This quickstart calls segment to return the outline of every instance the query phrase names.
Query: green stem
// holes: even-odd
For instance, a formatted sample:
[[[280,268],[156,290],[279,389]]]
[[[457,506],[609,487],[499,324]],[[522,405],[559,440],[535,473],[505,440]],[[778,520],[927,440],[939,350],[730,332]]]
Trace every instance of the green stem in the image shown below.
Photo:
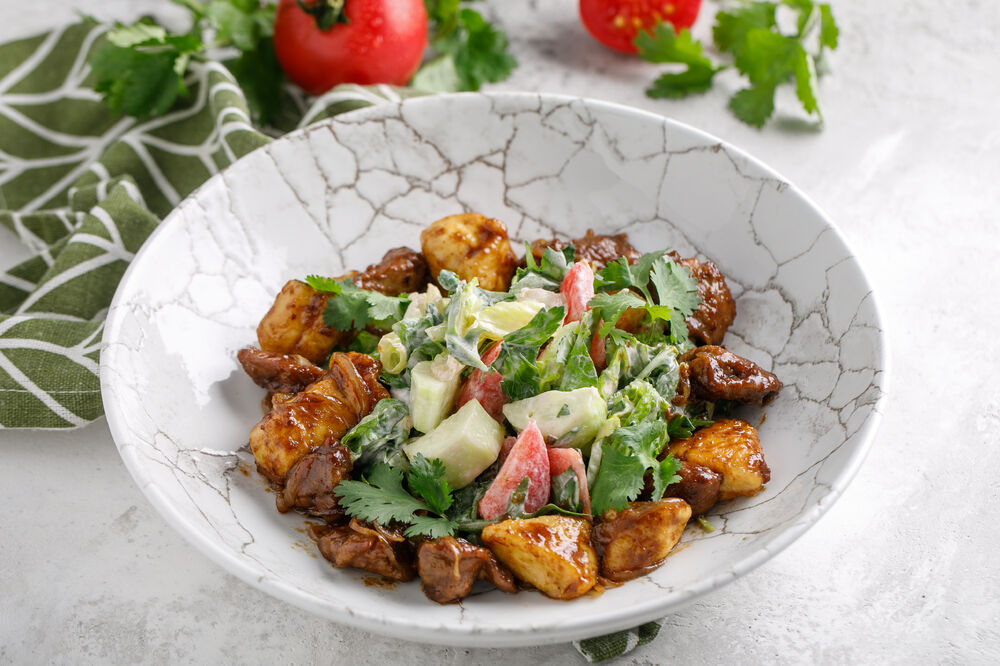
[[[307,3],[307,0],[296,0],[299,7],[306,13],[313,16],[319,29],[324,31],[328,30],[338,23],[347,23],[349,22],[344,11],[347,0],[313,0]]]

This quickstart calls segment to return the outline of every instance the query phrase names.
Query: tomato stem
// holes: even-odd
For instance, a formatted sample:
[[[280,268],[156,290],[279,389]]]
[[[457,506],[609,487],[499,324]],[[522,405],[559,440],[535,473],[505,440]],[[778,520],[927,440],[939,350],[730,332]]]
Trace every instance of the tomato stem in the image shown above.
[[[313,17],[318,28],[323,31],[328,30],[338,23],[347,23],[349,22],[344,11],[346,0],[312,0],[308,3],[307,0],[296,0],[299,7],[306,13]]]

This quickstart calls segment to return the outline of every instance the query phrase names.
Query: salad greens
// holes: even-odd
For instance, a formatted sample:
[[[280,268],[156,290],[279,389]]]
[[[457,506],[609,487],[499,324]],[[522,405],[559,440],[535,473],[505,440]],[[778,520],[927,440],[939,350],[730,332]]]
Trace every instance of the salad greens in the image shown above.
[[[711,412],[690,413],[671,404],[681,379],[679,356],[692,346],[684,321],[700,304],[696,282],[688,269],[661,252],[646,253],[631,265],[622,257],[597,272],[589,302],[567,302],[575,290],[562,288],[576,255],[571,245],[561,250],[546,249],[537,262],[529,250],[507,293],[488,291],[445,270],[426,292],[393,298],[358,288],[352,281],[308,276],[312,287],[330,294],[324,315],[327,323],[341,330],[375,325],[387,332],[374,344],[382,362],[381,380],[395,391],[342,439],[363,479],[342,482],[334,489],[347,513],[359,519],[405,526],[406,536],[474,535],[495,520],[557,513],[580,515],[588,485],[593,515],[622,508],[645,493],[657,500],[678,477],[679,462],[663,452],[671,438],[689,436],[694,428],[711,423]],[[587,469],[586,480],[571,468],[551,476],[547,504],[531,512],[525,508],[531,486],[544,477],[533,471],[510,490],[504,515],[490,522],[479,518],[478,505],[497,477],[502,463],[496,456],[504,436],[527,429],[532,421],[550,446],[580,448]],[[565,321],[567,311],[583,312],[577,321]],[[616,327],[627,315],[629,331]],[[495,391],[493,398],[476,391]]]

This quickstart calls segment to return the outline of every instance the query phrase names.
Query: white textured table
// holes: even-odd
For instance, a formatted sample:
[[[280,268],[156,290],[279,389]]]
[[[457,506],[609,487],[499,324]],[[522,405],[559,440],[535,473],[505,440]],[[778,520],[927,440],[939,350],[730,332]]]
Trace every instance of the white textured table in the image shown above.
[[[833,1],[843,33],[832,76],[821,84],[827,129],[817,134],[792,121],[777,122],[760,132],[739,124],[726,110],[727,84],[701,97],[677,102],[648,100],[642,92],[657,68],[607,52],[590,40],[578,23],[575,0],[492,0],[522,65],[503,87],[590,96],[642,107],[700,127],[751,152],[807,191],[836,221],[872,278],[888,329],[893,362],[888,409],[873,451],[852,486],[822,521],[793,546],[748,576],[669,617],[657,641],[624,659],[634,663],[1000,663],[1000,540],[993,520],[1000,512],[995,470],[1000,466],[1000,384],[994,379],[1000,359],[998,295],[1000,274],[1000,134],[996,121],[1000,98],[1000,3],[960,0],[947,8],[927,0]],[[579,663],[569,646],[479,651],[403,644],[304,615],[221,572],[164,523],[133,485],[102,422],[76,432],[0,432],[0,663],[497,663]],[[74,19],[76,8],[104,18],[130,19],[144,11],[178,16],[165,0],[6,0],[0,4],[0,41]],[[8,266],[24,254],[0,228],[0,266]]]

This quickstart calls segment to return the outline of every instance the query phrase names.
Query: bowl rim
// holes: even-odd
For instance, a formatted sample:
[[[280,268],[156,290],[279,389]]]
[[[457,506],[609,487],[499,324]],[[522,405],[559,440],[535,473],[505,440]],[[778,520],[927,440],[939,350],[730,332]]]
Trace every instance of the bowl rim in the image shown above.
[[[890,389],[890,353],[885,325],[873,286],[862,264],[832,219],[806,194],[766,164],[732,144],[706,132],[660,114],[604,100],[560,94],[508,91],[442,94],[408,98],[355,110],[297,129],[238,159],[200,185],[186,198],[193,198],[223,182],[224,174],[242,160],[281,141],[292,141],[324,125],[357,124],[384,113],[386,106],[397,108],[439,104],[442,99],[469,98],[516,102],[529,99],[560,104],[579,102],[591,107],[658,123],[689,133],[706,142],[715,144],[760,170],[763,175],[783,183],[806,203],[851,255],[869,299],[878,334],[873,367],[881,374],[879,387],[881,391],[864,422],[853,435],[858,441],[855,450],[823,495],[769,541],[725,571],[637,606],[632,605],[577,622],[516,628],[420,624],[419,617],[405,620],[319,599],[294,584],[266,575],[199,530],[190,529],[186,520],[147,474],[129,439],[124,410],[118,409],[112,388],[117,376],[109,367],[115,355],[114,344],[123,326],[122,305],[136,270],[147,254],[154,253],[158,238],[181,222],[183,206],[175,207],[146,240],[124,273],[109,309],[101,345],[100,382],[108,425],[123,462],[142,492],[162,517],[193,546],[225,571],[272,596],[340,624],[416,642],[471,647],[520,647],[575,640],[611,633],[655,620],[754,570],[796,541],[830,509],[854,478],[872,448]]]

